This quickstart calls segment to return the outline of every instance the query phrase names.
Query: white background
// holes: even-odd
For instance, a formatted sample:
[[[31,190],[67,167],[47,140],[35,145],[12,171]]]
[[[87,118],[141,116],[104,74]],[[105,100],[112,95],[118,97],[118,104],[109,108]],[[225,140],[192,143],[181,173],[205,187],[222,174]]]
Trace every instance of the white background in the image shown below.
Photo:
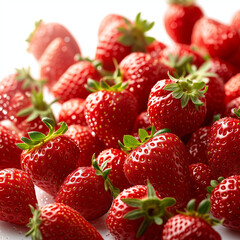
[[[14,72],[15,68],[31,66],[37,78],[38,65],[32,56],[26,52],[27,44],[25,40],[33,29],[35,21],[42,19],[46,22],[58,22],[64,25],[70,30],[77,40],[84,56],[94,57],[97,41],[97,32],[100,21],[106,15],[110,13],[116,13],[121,14],[133,20],[138,12],[142,12],[142,17],[155,22],[155,26],[148,34],[152,36],[168,45],[172,44],[164,29],[163,22],[163,16],[167,6],[164,0],[103,0],[35,0],[0,0],[0,78],[2,78],[10,73]],[[240,0],[199,0],[198,3],[202,8],[206,16],[219,20],[225,23],[230,23],[232,17],[235,12],[240,9]],[[25,239],[23,233],[26,230],[7,223],[0,222],[0,240],[16,240]],[[228,230],[220,226],[217,229],[224,240],[231,240],[240,239],[240,233],[236,233]],[[42,205],[49,200],[49,197],[40,192],[39,200]],[[98,228],[101,228],[101,220],[97,224]],[[105,235],[104,239],[112,239]]]

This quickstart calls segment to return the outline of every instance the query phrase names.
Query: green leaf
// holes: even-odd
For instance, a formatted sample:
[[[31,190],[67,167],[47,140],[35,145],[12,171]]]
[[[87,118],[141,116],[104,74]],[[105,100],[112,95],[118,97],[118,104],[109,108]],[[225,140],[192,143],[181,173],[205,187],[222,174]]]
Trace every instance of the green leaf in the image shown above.
[[[46,117],[45,116],[42,120],[45,125],[49,128],[49,134],[52,134],[54,132],[55,124],[54,120]]]
[[[147,184],[147,194],[148,198],[152,198],[156,197],[156,194],[154,189],[152,185],[148,179]]]
[[[129,220],[134,220],[140,218],[144,216],[144,213],[142,209],[135,209],[137,210],[132,210],[134,211],[129,212],[122,217]]]
[[[34,109],[34,108],[32,105],[31,107],[25,108],[21,110],[17,113],[17,116],[23,117],[28,115],[32,113]]]
[[[32,121],[41,115],[40,114],[38,111],[33,111],[28,117],[26,120],[27,122],[31,122]]]
[[[189,201],[187,205],[187,211],[192,212],[195,210],[195,204],[196,200],[194,199],[193,199]]]
[[[100,167],[101,170],[105,170],[103,169],[108,165],[106,164],[110,161],[107,160],[103,162]]]
[[[32,131],[33,132],[28,132],[28,134],[31,140],[36,141],[40,141],[45,138],[45,135],[44,134],[40,132]]]
[[[134,137],[130,135],[124,135],[123,140],[123,142],[126,147],[130,147],[130,148],[139,146],[140,144],[138,140]]]
[[[174,91],[179,89],[178,85],[176,84],[178,83],[173,83],[166,85],[164,88],[164,90],[170,91]]]
[[[161,206],[162,208],[166,208],[172,206],[176,204],[176,202],[175,198],[170,197],[166,197],[162,199],[161,202]]]
[[[57,125],[60,125],[60,127],[55,133],[55,135],[61,135],[65,133],[68,129],[68,127],[66,123],[65,122],[61,122]]]
[[[145,139],[149,136],[147,131],[144,129],[139,129],[138,132],[139,137],[142,143],[143,142],[144,142]]]
[[[136,237],[138,238],[142,236],[146,231],[148,228],[152,223],[152,221],[148,220],[150,219],[145,218],[144,219],[138,230]]]
[[[33,141],[25,137],[22,137],[21,140],[25,143],[29,145],[33,145]]]
[[[208,193],[211,193],[213,191],[214,187],[210,186],[209,186],[206,188]]]
[[[181,99],[181,104],[182,108],[186,107],[186,105],[187,105],[189,100],[189,96],[187,94],[183,94],[182,98]]]
[[[172,131],[170,129],[166,128],[162,129],[161,129],[158,131],[153,135],[154,137],[164,133],[169,133]]]
[[[155,40],[155,38],[153,37],[146,36],[145,38],[148,44],[150,44],[154,42]]]
[[[121,201],[122,201],[128,205],[132,207],[140,208],[142,205],[142,201],[140,199],[128,198],[124,198],[126,199],[121,199]]]
[[[15,144],[22,150],[28,150],[29,149],[29,145],[25,143],[17,143],[19,144]]]
[[[124,45],[127,46],[132,46],[134,42],[134,40],[132,36],[130,35],[121,35],[123,36],[119,37],[118,41]]]
[[[154,216],[154,220],[155,224],[159,225],[159,226],[163,224],[163,219],[159,217],[156,216],[155,218]]]
[[[195,97],[191,97],[191,99],[194,105],[197,106],[202,106],[203,105],[203,101],[202,103],[195,95]]]
[[[180,89],[176,89],[178,90],[173,91],[172,96],[173,98],[178,99],[182,98],[184,94],[184,92]]]
[[[111,168],[107,168],[109,169],[104,170],[102,174],[104,179],[105,180],[106,180],[111,170]]]
[[[155,132],[155,127],[153,123],[152,125],[151,132],[151,136],[154,136]]]
[[[93,166],[95,170],[97,170],[101,172],[101,170],[99,166],[97,161],[95,160],[97,159],[93,159],[92,162],[92,166]]]
[[[201,202],[200,203],[197,210],[198,213],[203,214],[209,213],[211,205],[211,203],[209,199],[205,199]]]
[[[219,182],[215,180],[211,180],[210,183],[211,186],[215,188],[219,183]]]

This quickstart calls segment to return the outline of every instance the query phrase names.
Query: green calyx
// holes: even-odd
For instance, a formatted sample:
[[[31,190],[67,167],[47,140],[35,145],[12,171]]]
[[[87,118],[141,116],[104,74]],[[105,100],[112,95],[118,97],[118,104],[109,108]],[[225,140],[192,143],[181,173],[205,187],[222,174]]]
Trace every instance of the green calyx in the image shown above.
[[[119,38],[119,42],[126,46],[131,46],[133,52],[145,52],[146,50],[146,46],[151,43],[155,40],[153,37],[146,36],[146,32],[150,30],[153,26],[154,22],[149,23],[147,20],[142,20],[141,17],[141,13],[138,13],[135,20],[134,24],[132,24],[126,19],[125,18],[126,27],[119,27],[118,29],[122,34],[123,35]]]
[[[171,198],[167,197],[163,199],[159,199],[156,194],[154,189],[150,182],[148,180],[147,185],[147,197],[143,199],[130,199],[132,198],[121,199],[123,202],[132,207],[136,208],[136,209],[124,215],[124,218],[129,220],[133,220],[141,218],[144,218],[138,230],[136,237],[138,238],[142,236],[146,231],[150,225],[154,223],[158,225],[161,225],[169,219],[169,218],[173,216],[165,208],[173,206],[176,202],[175,198]]]
[[[27,226],[27,227],[31,229],[25,234],[26,237],[31,236],[32,240],[41,240],[43,239],[41,233],[39,229],[39,227],[41,224],[40,216],[41,212],[38,207],[37,205],[35,210],[34,207],[30,205],[29,206],[31,209],[31,213],[32,211],[33,216],[34,217],[30,218],[30,221]]]
[[[207,194],[207,197],[210,198],[210,195],[212,191],[213,191],[215,187],[219,185],[224,179],[224,177],[220,176],[222,177],[220,177],[216,180],[211,180],[210,182],[210,186],[207,187],[207,192],[210,194]]]
[[[29,151],[36,148],[40,147],[43,144],[47,142],[53,138],[61,135],[65,133],[68,129],[68,127],[66,123],[64,122],[59,123],[58,125],[60,125],[59,129],[56,131],[55,130],[55,121],[52,119],[48,118],[44,118],[43,117],[42,122],[48,127],[49,131],[48,135],[44,135],[43,133],[34,131],[28,133],[30,139],[23,137],[20,139],[24,142],[16,144],[20,149]]]
[[[119,195],[120,191],[121,190],[115,187],[114,186],[108,176],[111,170],[111,168],[106,168],[106,166],[108,162],[108,160],[104,161],[101,165],[102,166],[99,166],[97,160],[96,162],[95,154],[93,154],[92,159],[92,165],[95,170],[96,170],[96,175],[101,176],[103,177],[104,181],[104,186],[106,191],[110,190],[113,197],[114,198],[115,198]]]
[[[37,29],[43,21],[41,20],[37,21],[35,23],[35,28],[34,29],[30,34],[26,40],[27,42],[31,42],[31,40],[33,37]]]
[[[175,4],[185,6],[190,6],[195,4],[195,0],[167,0],[167,3],[170,4]]]
[[[233,111],[235,115],[239,118],[240,118],[240,108],[238,109],[234,109]]]
[[[220,220],[211,217],[209,213],[210,212],[211,204],[210,200],[209,199],[205,199],[199,203],[197,210],[195,210],[195,204],[196,200],[195,199],[191,199],[193,200],[190,200],[187,206],[186,212],[177,211],[180,213],[188,216],[200,218],[202,219],[209,224],[209,225],[214,226],[221,224],[223,221],[224,220],[218,221]]]
[[[17,114],[18,117],[23,117],[27,116],[29,117],[25,120],[28,122],[32,121],[38,117],[42,118],[47,117],[54,119],[54,120],[56,123],[55,118],[51,108],[51,105],[55,103],[58,99],[53,100],[50,104],[47,104],[44,100],[43,92],[40,90],[38,93],[35,89],[34,91],[33,89],[31,97],[32,106],[25,108],[19,111]]]
[[[141,145],[145,143],[150,139],[160,134],[170,132],[170,129],[165,128],[155,132],[155,127],[153,124],[151,130],[150,134],[144,129],[139,129],[138,132],[139,137],[140,141],[139,141],[134,137],[131,135],[124,135],[123,139],[123,143],[122,143],[119,141],[118,140],[119,145],[124,152],[128,154],[128,153],[136,148]]]

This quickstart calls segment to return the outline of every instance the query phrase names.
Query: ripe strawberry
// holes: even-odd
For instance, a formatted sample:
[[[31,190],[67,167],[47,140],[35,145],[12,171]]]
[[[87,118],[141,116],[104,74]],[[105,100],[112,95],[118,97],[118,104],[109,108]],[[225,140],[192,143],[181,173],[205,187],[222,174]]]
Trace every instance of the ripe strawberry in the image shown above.
[[[230,102],[232,100],[240,96],[240,73],[237,74],[230,79],[225,85],[225,96],[226,94],[225,100],[226,104]]]
[[[139,13],[136,18],[134,23],[129,22],[127,19],[119,26],[119,25],[113,22],[113,27],[109,26],[105,31],[103,31],[99,37],[95,57],[95,59],[102,62],[103,69],[110,71],[115,70],[114,59],[119,63],[124,57],[128,55],[132,52],[145,52],[148,44],[152,43],[154,39],[151,37],[147,37],[145,33],[153,27],[154,23],[149,23],[145,20],[142,20]]]
[[[190,160],[192,164],[193,163],[203,163],[207,165],[208,165],[207,150],[207,142],[209,131],[210,133],[211,126],[206,126],[200,128],[192,134],[191,138],[190,139],[186,145],[187,149],[188,149],[191,156]]]
[[[7,168],[0,171],[0,220],[6,221],[12,223],[18,224],[25,225],[27,224],[31,216],[31,212],[28,204],[36,206],[37,202],[33,183],[29,176],[24,172],[20,170],[13,168]]]
[[[56,98],[58,98],[60,102],[64,102],[73,98],[81,98],[85,99],[89,94],[89,91],[86,90],[85,86],[87,83],[88,78],[95,79],[93,80],[99,81],[101,76],[97,69],[97,68],[94,64],[89,61],[84,61],[84,60],[76,63],[70,66],[63,74],[52,88],[52,92]]]
[[[160,193],[162,197],[174,197],[176,200],[176,208],[181,208],[186,204],[190,196],[190,183],[188,166],[189,164],[189,154],[181,140],[175,135],[171,133],[168,133],[166,129],[161,130],[154,134],[155,129],[153,126],[152,128],[150,137],[146,131],[147,130],[139,129],[139,134],[140,142],[130,135],[125,135],[123,139],[124,147],[121,143],[120,145],[124,151],[131,151],[126,158],[124,165],[124,171],[127,178],[132,185],[145,184],[148,178],[150,180],[156,190]]]
[[[155,58],[159,58],[160,53],[161,55],[162,50],[166,48],[166,45],[163,43],[159,41],[155,40],[152,43],[148,44],[146,48],[146,52],[151,55],[151,56]]]
[[[221,240],[221,236],[211,227],[220,223],[220,222],[215,219],[211,218],[208,213],[210,209],[210,201],[207,199],[200,203],[196,212],[195,209],[195,201],[191,200],[188,204],[186,212],[182,212],[179,214],[169,219],[165,226],[164,225],[162,240],[178,240],[191,239],[198,240],[196,239],[207,240]]]
[[[191,44],[191,37],[193,28],[195,24],[199,19],[203,17],[203,13],[200,7],[196,5],[195,4],[195,0],[188,1],[188,0],[178,1],[180,0],[171,0],[169,5],[165,13],[164,19],[164,23],[166,31],[173,41],[180,43],[187,44]]]
[[[1,125],[0,126],[0,170],[6,168],[16,168],[21,169],[20,160],[21,152],[22,152],[16,145],[16,143],[20,141],[20,137],[13,131]]]
[[[237,118],[239,118],[238,114],[235,113],[240,111],[238,111],[240,108],[240,96],[232,100],[226,105],[225,114],[226,117]]]
[[[61,38],[55,38],[47,47],[41,56],[39,60],[40,70],[40,75],[42,79],[46,79],[48,87],[52,87],[58,80],[61,75],[73,64],[75,63],[74,56],[75,54],[66,42]]]
[[[28,51],[33,54],[34,57],[38,60],[39,60],[41,56],[49,44],[56,38],[62,38],[66,44],[70,47],[75,54],[80,52],[79,46],[74,38],[67,28],[62,25],[58,23],[46,23],[41,20],[36,22],[35,23],[35,28],[33,32],[31,33],[26,41],[29,42]]]
[[[43,118],[44,124],[49,128],[49,132],[47,136],[39,132],[28,132],[30,139],[23,137],[21,138],[24,143],[18,143],[18,147],[24,150],[21,155],[21,165],[23,170],[29,174],[33,181],[35,185],[42,189],[48,193],[54,196],[56,195],[62,183],[69,173],[76,169],[79,156],[80,152],[79,148],[75,142],[70,137],[63,135],[67,130],[67,125],[62,121],[60,128],[54,133],[55,124],[53,120],[48,118]]]
[[[145,112],[140,113],[136,119],[133,130],[132,132],[134,133],[138,131],[139,128],[147,129],[151,127],[150,121],[148,116],[147,111],[143,111]]]
[[[138,106],[137,101],[133,94],[125,90],[127,85],[122,85],[122,83],[117,84],[114,86],[110,87],[106,82],[102,81],[99,83],[93,80],[89,80],[90,91],[96,91],[89,95],[86,99],[85,106],[85,112],[86,120],[88,124],[92,130],[100,140],[104,142],[106,148],[118,148],[118,140],[122,139],[123,135],[131,132],[136,118],[138,113]]]
[[[73,98],[63,103],[59,113],[59,122],[65,121],[68,126],[71,125],[76,124],[84,126],[87,126],[84,113],[85,107],[85,100],[80,98]]]
[[[79,147],[80,151],[80,153],[77,165],[79,167],[87,166],[91,166],[91,162],[92,156],[95,152],[96,157],[104,148],[104,145],[93,133],[90,128],[86,126],[76,125],[73,125],[69,126],[68,130],[65,135],[69,136],[70,137],[75,140]]]
[[[215,122],[212,126],[208,136],[207,150],[208,162],[212,172],[212,177],[217,178],[221,176],[226,177],[236,174],[240,174],[240,169],[239,152],[238,147],[240,143],[240,120],[232,118],[225,117]]]
[[[108,229],[115,239],[147,240],[148,239],[156,240],[161,239],[162,232],[163,226],[168,219],[172,216],[168,211],[167,208],[172,206],[176,201],[172,198],[162,198],[159,193],[155,191],[151,184],[148,181],[147,186],[141,185],[134,186],[130,188],[126,189],[120,193],[118,197],[114,200],[109,212],[106,220],[106,224]]]
[[[204,17],[198,20],[193,29],[192,38],[192,44],[196,46],[204,53],[208,54],[212,57],[216,57],[220,58],[225,59],[232,55],[239,47],[240,41],[240,37],[237,31],[232,27],[221,23],[212,19],[206,18],[208,17]]]
[[[224,219],[223,224],[226,227],[235,230],[240,231],[240,217],[239,219],[240,213],[239,205],[240,203],[240,176],[238,175],[234,175],[225,179],[221,178],[219,178],[217,182],[216,180],[211,181],[211,187],[208,188],[208,191],[212,194],[210,195],[211,207],[211,211],[212,215],[218,219]]]
[[[236,30],[240,30],[240,10],[238,10],[234,15],[231,22],[231,26],[235,28]]]
[[[69,239],[74,240],[83,240],[87,239],[96,240],[103,240],[103,239],[96,229],[88,222],[76,211],[70,207],[66,205],[58,203],[52,203],[54,204],[49,204],[39,209],[34,210],[33,206],[31,208],[33,216],[30,220],[28,226],[30,229],[26,236],[30,236],[34,239],[51,240]]]

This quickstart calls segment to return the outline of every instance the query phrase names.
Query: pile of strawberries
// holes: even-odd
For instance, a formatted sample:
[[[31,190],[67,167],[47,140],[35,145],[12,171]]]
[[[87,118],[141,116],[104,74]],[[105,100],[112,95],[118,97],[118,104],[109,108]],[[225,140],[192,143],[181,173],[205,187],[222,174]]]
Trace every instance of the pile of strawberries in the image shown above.
[[[137,14],[136,19],[132,20],[120,15],[110,14],[103,19],[99,27],[96,54],[93,60],[83,57],[77,42],[69,31],[60,23],[47,23],[40,21],[36,23],[35,29],[28,39],[29,43],[28,51],[35,57],[39,64],[40,74],[39,79],[33,79],[29,68],[18,69],[0,82],[0,122],[8,121],[8,126],[0,124],[0,220],[22,225],[27,225],[30,229],[26,235],[35,240],[55,240],[103,239],[97,230],[91,225],[91,221],[107,214],[106,226],[115,239],[167,240],[192,239],[221,239],[220,235],[211,227],[220,223],[230,229],[240,231],[240,54],[240,10],[235,14],[230,24],[226,25],[205,16],[200,7],[195,5],[194,0],[171,0],[164,18],[166,31],[175,43],[170,47],[146,34],[155,24],[142,19],[141,14]],[[37,186],[54,197],[54,203],[39,208],[34,186]],[[62,105],[58,116],[53,109],[56,101]],[[46,94],[54,96],[55,100],[46,102]]]

